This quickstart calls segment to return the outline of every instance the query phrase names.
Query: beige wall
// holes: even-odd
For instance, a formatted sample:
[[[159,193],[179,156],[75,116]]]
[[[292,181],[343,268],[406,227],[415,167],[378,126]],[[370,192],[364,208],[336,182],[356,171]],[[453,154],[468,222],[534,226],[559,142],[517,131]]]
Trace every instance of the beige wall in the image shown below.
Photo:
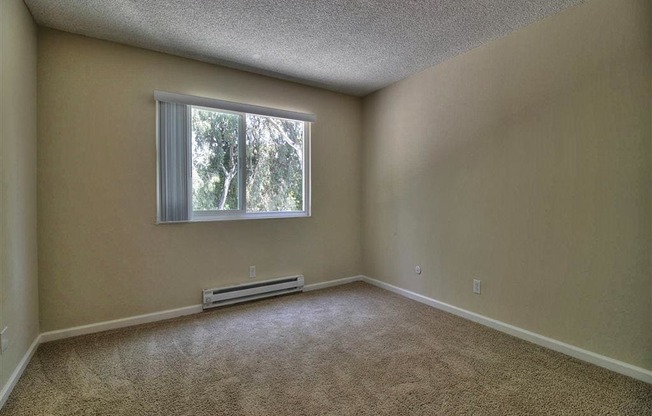
[[[592,0],[420,73],[361,100],[339,94],[171,56],[45,29],[39,35],[39,264],[42,329],[46,331],[200,303],[200,288],[245,282],[249,265],[257,265],[259,279],[303,272],[309,284],[354,275],[359,272],[487,316],[648,369],[652,368],[652,159],[650,3],[644,0]],[[319,121],[313,127],[313,218],[155,226],[155,118],[152,92],[157,89],[316,113]],[[471,279],[483,280],[483,295],[471,294]],[[420,277],[412,272],[417,263],[425,270]]]
[[[9,348],[0,357],[0,389],[2,388],[39,333],[38,309],[36,219],[36,115],[37,33],[36,26],[22,0],[1,0],[0,5],[1,56],[0,66],[1,80],[0,103],[0,175],[1,179],[0,226],[2,231],[0,241],[0,329],[8,326]]]
[[[365,274],[436,299],[552,338],[652,370],[652,356],[651,127],[651,27],[652,3],[646,0],[591,0],[420,73],[369,96],[363,102],[364,135],[363,270]],[[472,278],[482,279],[483,293],[479,296],[472,293]],[[423,266],[424,273],[418,277],[413,271],[416,264]]]
[[[256,265],[259,279],[303,273],[308,284],[355,275],[360,272],[360,173],[361,99],[181,58],[41,28],[39,35],[39,258],[42,331],[47,331],[201,303],[201,288],[248,282],[248,265]],[[318,119],[312,130],[312,218],[155,225],[156,196],[155,102],[152,95],[155,89],[314,113]]]

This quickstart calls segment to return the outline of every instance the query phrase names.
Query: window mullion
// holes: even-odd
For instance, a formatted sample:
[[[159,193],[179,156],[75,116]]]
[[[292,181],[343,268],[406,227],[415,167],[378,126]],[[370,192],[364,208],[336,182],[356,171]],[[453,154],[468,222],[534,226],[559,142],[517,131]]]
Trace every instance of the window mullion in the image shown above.
[[[238,149],[239,169],[238,176],[239,204],[239,210],[246,212],[246,128],[247,130],[246,121],[246,113],[241,113],[240,127],[238,141]]]

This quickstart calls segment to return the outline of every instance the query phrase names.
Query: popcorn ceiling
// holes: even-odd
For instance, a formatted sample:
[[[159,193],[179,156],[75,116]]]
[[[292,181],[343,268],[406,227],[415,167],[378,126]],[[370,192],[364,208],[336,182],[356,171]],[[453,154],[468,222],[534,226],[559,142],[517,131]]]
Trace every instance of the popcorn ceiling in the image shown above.
[[[368,0],[301,1],[293,0],[240,0],[226,1],[204,0],[25,0],[37,23],[47,27],[195,59],[360,96],[365,95],[468,50],[583,1],[579,0]]]

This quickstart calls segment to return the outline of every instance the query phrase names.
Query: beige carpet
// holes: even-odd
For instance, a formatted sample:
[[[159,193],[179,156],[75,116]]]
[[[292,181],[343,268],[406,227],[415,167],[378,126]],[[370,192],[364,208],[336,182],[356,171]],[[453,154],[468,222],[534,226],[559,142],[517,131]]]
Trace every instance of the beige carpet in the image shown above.
[[[331,289],[244,304],[175,320],[42,344],[0,415],[358,415],[537,415],[652,415],[652,386],[517,339],[360,282]]]

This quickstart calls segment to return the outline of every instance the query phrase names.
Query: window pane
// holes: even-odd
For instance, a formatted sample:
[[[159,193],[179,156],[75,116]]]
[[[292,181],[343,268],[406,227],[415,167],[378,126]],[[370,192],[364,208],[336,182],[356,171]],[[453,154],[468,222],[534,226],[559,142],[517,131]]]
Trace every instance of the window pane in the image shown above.
[[[247,178],[246,195],[247,212],[303,211],[303,166],[304,122],[284,119],[247,114],[246,151],[247,158],[246,171]]]
[[[194,211],[219,210],[239,210],[238,191],[238,172],[239,168],[238,147],[238,140],[240,125],[240,115],[196,107],[192,107],[192,205]]]

